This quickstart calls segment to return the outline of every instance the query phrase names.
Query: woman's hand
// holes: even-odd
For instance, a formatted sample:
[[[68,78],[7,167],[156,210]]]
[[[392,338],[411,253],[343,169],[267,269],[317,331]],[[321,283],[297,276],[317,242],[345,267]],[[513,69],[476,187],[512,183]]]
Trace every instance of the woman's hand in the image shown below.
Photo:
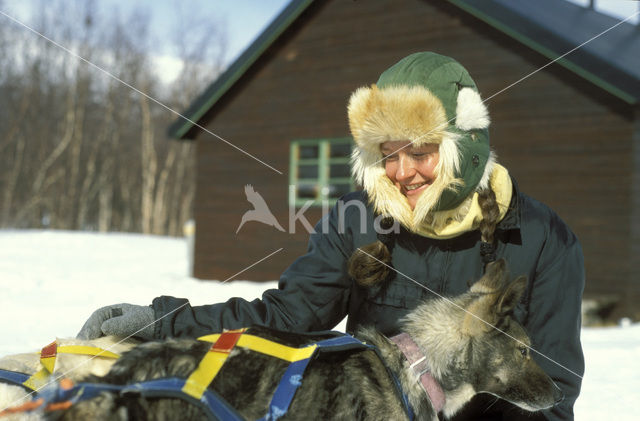
[[[135,336],[142,339],[149,340],[153,339],[154,335],[155,316],[153,308],[146,306],[142,306],[123,303],[103,307],[93,312],[80,331],[77,335],[77,339],[83,339],[87,340],[109,335],[124,337]]]

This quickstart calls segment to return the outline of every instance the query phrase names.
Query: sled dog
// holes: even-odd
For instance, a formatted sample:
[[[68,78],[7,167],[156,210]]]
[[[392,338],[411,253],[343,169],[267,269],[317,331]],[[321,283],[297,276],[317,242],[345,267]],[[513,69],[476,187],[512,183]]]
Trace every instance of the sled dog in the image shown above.
[[[321,354],[310,362],[288,409],[281,419],[331,419],[396,420],[409,419],[409,406],[416,420],[437,421],[439,412],[446,418],[451,417],[478,393],[485,392],[506,400],[527,411],[536,411],[552,407],[562,399],[562,392],[534,361],[529,352],[530,339],[511,314],[526,287],[526,279],[522,276],[509,283],[504,259],[488,265],[485,275],[465,293],[451,299],[437,298],[424,301],[402,321],[402,335],[388,338],[372,329],[361,329],[356,335],[360,340],[377,348]],[[274,391],[288,366],[288,362],[240,347],[235,347],[209,386],[245,419],[256,420],[266,415]],[[122,384],[167,377],[188,378],[211,347],[211,343],[196,340],[176,339],[141,344],[123,355],[104,377],[89,376],[86,380]],[[202,419],[206,416],[201,408],[177,397],[150,397],[104,392],[95,398],[74,404],[62,414],[62,420],[107,419],[111,420]],[[332,335],[299,335],[253,326],[245,332],[292,347],[301,347],[327,338]]]

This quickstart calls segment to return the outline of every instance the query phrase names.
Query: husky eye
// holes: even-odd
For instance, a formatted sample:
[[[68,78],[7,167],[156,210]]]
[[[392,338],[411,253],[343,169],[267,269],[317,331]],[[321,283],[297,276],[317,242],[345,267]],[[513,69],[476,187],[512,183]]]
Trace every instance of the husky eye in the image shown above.
[[[522,356],[525,357],[528,355],[528,349],[526,347],[522,346],[523,347],[519,347],[519,350]]]

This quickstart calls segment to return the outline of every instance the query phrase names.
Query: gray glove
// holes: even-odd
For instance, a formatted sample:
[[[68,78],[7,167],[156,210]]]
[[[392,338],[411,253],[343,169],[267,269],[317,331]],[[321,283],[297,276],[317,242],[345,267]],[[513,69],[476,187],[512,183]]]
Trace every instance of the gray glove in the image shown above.
[[[153,308],[149,306],[142,306],[123,303],[103,307],[93,312],[80,331],[77,335],[77,339],[83,339],[87,340],[96,338],[107,335],[113,335],[121,337],[135,336],[142,339],[149,340],[154,339],[154,334],[155,316]]]

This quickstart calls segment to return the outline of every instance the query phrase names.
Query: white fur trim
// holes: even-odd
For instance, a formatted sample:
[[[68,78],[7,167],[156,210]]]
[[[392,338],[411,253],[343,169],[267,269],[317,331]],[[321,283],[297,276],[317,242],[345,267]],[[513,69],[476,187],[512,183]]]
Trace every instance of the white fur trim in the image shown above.
[[[479,94],[471,88],[465,87],[460,90],[458,95],[456,111],[456,127],[462,130],[483,129],[489,127],[490,121],[488,111]]]
[[[488,187],[490,182],[490,177],[493,171],[494,166],[497,162],[497,157],[494,151],[490,151],[489,157],[485,166],[484,172],[482,177],[478,184],[476,191],[479,191]]]

